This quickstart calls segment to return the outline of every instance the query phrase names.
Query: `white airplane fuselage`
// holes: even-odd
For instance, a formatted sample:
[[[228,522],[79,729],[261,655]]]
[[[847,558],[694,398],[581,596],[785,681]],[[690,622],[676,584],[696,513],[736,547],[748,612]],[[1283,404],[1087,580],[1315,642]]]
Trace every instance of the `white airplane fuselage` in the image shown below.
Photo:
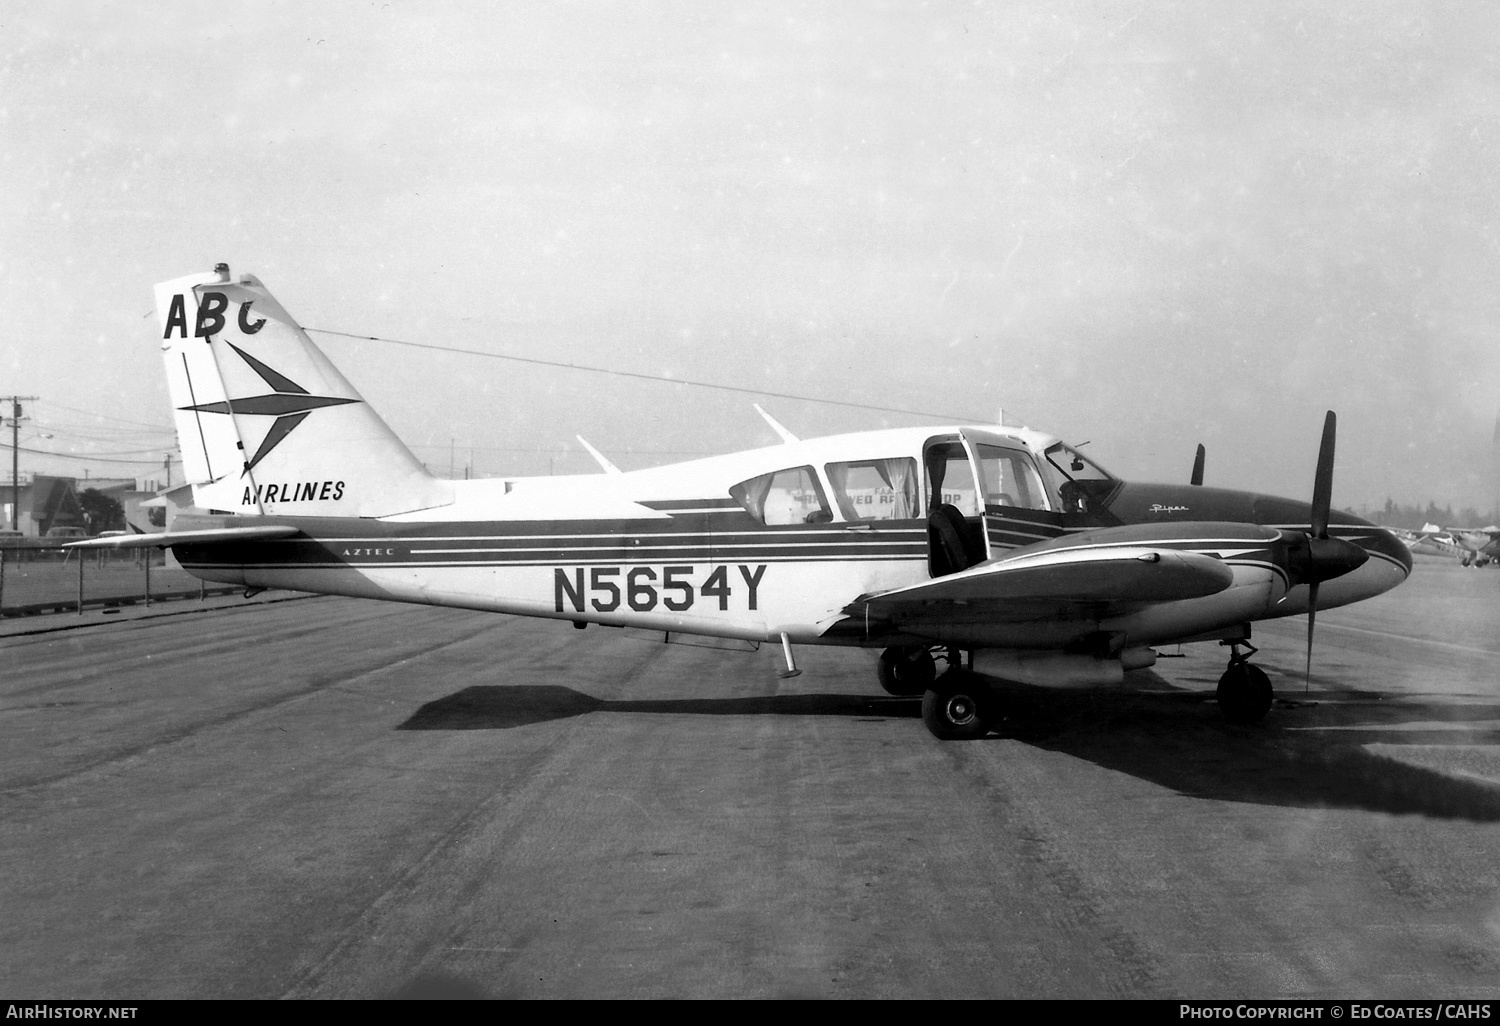
[[[933,444],[957,444],[966,431],[1004,440],[1040,463],[1056,438],[1027,430],[951,427],[897,429],[814,439],[663,467],[624,473],[448,482],[454,501],[436,508],[373,519],[290,516],[305,488],[291,482],[276,486],[275,511],[254,521],[298,526],[307,537],[258,542],[252,547],[179,548],[183,567],[206,580],[456,607],[758,642],[786,636],[798,643],[888,645],[895,637],[889,629],[851,630],[844,610],[858,598],[930,580],[928,529],[921,512],[931,504],[929,475],[922,475],[906,516],[847,518],[895,501],[889,489],[844,494],[844,504],[825,498],[840,489],[828,466],[900,458],[919,468]],[[1257,530],[1237,518],[1264,497],[1184,486],[1125,485],[1131,508],[1149,511],[1135,522],[1182,527],[1155,544],[1214,554],[1233,568],[1233,585],[1216,595],[1154,605],[1105,619],[1076,615],[1025,622],[986,623],[982,617],[923,624],[911,640],[979,647],[1061,648],[1092,632],[1124,632],[1137,645],[1163,644],[1252,621],[1307,612],[1307,587],[1293,586],[1267,553],[1278,527],[1297,527],[1295,513]],[[1351,517],[1338,516],[1332,533],[1360,543],[1373,557],[1351,573],[1323,584],[1320,609],[1353,602],[1395,587],[1409,571],[1405,548],[1389,533]],[[789,468],[810,468],[830,520],[759,524],[730,493],[735,484]],[[1063,516],[1055,487],[1041,510],[989,506],[984,515],[994,558],[1031,543],[1126,525],[1103,516]],[[950,481],[943,497],[976,505],[977,481]],[[196,519],[187,526],[220,526],[246,522],[239,516]],[[1221,510],[1226,494],[1245,497],[1238,507]]]
[[[1154,645],[1204,639],[1232,643],[1226,690],[1233,716],[1250,723],[1270,705],[1270,685],[1237,654],[1254,621],[1306,612],[1314,588],[1319,609],[1358,601],[1396,586],[1412,567],[1407,547],[1387,531],[1330,509],[1334,415],[1326,423],[1313,504],[1220,488],[1124,483],[1052,435],[994,425],[903,428],[801,440],[773,421],[781,445],[622,474],[601,455],[602,474],[456,481],[431,475],[258,279],[220,267],[157,285],[160,343],[180,448],[197,511],[179,515],[164,540],[101,543],[170,545],[183,567],[205,580],[507,613],[752,643],[779,641],[792,674],[792,643],[883,647],[880,682],[892,694],[924,693],[924,720],[940,737],[959,736],[984,724],[964,673],[1057,687],[1119,682],[1127,669],[1151,665]],[[934,683],[936,651],[952,671]]]

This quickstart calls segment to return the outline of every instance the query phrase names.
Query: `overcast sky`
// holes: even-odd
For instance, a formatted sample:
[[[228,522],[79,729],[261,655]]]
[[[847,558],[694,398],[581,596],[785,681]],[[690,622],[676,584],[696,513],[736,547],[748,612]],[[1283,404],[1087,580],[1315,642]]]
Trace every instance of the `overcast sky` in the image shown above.
[[[1500,400],[1500,66],[1500,13],[1485,3],[681,3],[153,3],[0,3],[0,393],[38,395],[22,446],[156,460],[152,466],[21,456],[26,470],[157,477],[169,409],[151,308],[152,283],[225,263],[258,276],[304,325],[936,413],[933,419],[768,398],[761,404],[801,436],[998,414],[1083,442],[1104,465],[1126,478],[1186,481],[1196,442],[1208,445],[1208,483],[1307,498],[1324,410],[1340,413],[1336,506],[1434,500],[1489,509],[1500,492],[1490,440]],[[451,446],[482,475],[594,470],[572,437],[580,432],[626,469],[776,441],[742,395],[313,335],[420,457],[446,474]]]

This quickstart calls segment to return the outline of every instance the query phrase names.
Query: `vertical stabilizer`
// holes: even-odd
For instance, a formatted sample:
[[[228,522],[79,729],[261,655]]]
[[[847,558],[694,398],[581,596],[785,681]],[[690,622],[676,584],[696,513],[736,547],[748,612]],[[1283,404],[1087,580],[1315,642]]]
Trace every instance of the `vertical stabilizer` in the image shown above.
[[[451,503],[452,485],[431,475],[255,277],[246,275],[233,282],[222,264],[217,272],[184,277],[157,285],[156,296],[166,370],[185,470],[199,507],[239,513],[326,516],[384,516]]]

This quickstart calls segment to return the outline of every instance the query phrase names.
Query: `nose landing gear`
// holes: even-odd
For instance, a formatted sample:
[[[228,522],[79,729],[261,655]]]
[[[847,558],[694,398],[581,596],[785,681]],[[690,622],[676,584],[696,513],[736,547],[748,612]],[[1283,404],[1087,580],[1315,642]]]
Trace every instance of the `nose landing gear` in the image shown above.
[[[1243,641],[1221,642],[1232,648],[1228,667],[1218,682],[1217,700],[1226,718],[1237,724],[1250,724],[1261,721],[1273,702],[1273,690],[1267,674],[1247,661],[1259,650]],[[1243,654],[1239,651],[1240,645],[1247,649]]]

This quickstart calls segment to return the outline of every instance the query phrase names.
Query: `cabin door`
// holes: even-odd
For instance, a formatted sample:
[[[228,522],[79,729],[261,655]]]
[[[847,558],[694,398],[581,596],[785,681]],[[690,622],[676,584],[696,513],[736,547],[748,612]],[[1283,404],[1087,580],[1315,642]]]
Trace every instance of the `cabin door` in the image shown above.
[[[1007,436],[978,429],[962,429],[961,436],[974,471],[986,558],[997,558],[1016,548],[1059,536],[1063,533],[1061,512],[1052,508],[1036,458],[1023,446]]]

